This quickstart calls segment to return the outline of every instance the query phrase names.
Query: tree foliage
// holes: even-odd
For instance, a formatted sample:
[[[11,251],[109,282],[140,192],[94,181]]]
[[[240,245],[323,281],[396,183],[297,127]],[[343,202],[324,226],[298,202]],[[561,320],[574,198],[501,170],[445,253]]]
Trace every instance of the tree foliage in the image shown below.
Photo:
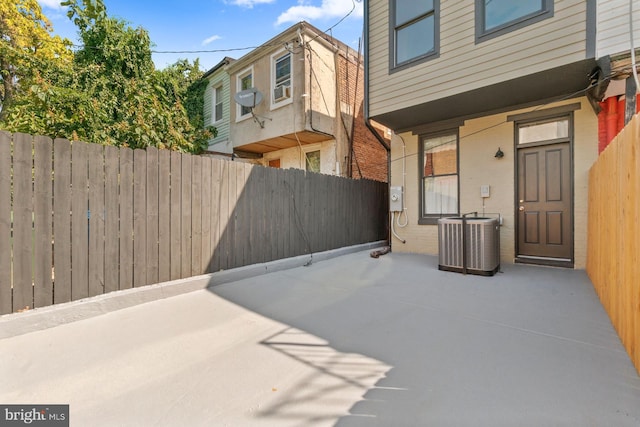
[[[51,58],[45,66],[32,70],[32,79],[18,82],[20,87],[8,111],[3,125],[10,130],[110,145],[121,145],[139,149],[152,146],[194,153],[202,152],[215,129],[204,129],[202,117],[203,101],[202,74],[197,61],[192,64],[185,60],[159,71],[154,69],[151,53],[151,42],[147,31],[142,28],[132,28],[123,20],[108,16],[102,0],[68,0],[62,4],[68,7],[68,16],[78,28],[83,45],[73,55],[73,62]]]
[[[37,0],[0,1],[0,121],[4,118],[18,88],[18,82],[26,84],[30,83],[34,77],[36,70],[46,68],[52,60],[62,65],[69,64],[72,58],[72,53],[69,49],[70,41],[53,35],[51,24],[43,14]]]

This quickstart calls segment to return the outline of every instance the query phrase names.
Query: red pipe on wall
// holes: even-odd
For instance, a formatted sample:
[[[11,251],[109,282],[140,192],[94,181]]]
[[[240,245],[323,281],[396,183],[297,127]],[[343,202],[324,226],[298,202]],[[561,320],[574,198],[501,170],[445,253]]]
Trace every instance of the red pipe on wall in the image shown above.
[[[624,127],[626,104],[625,96],[618,97],[612,96],[599,103],[601,110],[598,116],[598,152],[601,153],[618,134]],[[636,96],[636,113],[640,112],[640,96]]]
[[[607,107],[606,126],[606,130],[607,138],[603,148],[603,151],[617,134],[618,124],[618,101],[617,97],[611,97],[606,99]]]

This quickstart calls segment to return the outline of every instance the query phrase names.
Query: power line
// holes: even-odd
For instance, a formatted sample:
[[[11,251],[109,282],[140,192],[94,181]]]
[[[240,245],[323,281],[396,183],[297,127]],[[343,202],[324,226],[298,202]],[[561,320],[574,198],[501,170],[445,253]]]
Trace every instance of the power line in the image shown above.
[[[599,83],[593,83],[587,87],[579,90],[555,100],[551,100],[532,109],[528,112],[535,112],[552,104],[570,99],[595,87]],[[467,138],[481,133],[499,126],[510,123],[508,120],[504,120],[497,123],[485,127],[465,135],[458,138],[459,142]],[[417,157],[420,153],[414,153],[398,157],[390,160],[393,162],[413,157]],[[382,161],[378,162],[374,162],[370,163],[371,166],[382,165]],[[613,74],[603,78],[604,82],[613,78]],[[386,158],[383,163],[386,164]]]
[[[236,47],[232,48],[218,49],[179,50],[159,50],[151,49],[150,52],[156,54],[189,54],[212,53],[220,53],[251,50],[263,47],[279,46],[282,43],[269,43],[256,46]],[[324,31],[322,31],[309,41],[313,41],[323,35],[332,39],[334,38],[332,34],[328,33],[339,25],[351,15],[355,11],[356,5],[354,0],[352,0],[352,6],[351,10],[334,24]],[[78,44],[72,43],[67,46],[77,49],[102,49],[105,47],[101,45],[91,46],[93,45]],[[54,40],[41,39],[40,41],[46,43],[61,43]]]

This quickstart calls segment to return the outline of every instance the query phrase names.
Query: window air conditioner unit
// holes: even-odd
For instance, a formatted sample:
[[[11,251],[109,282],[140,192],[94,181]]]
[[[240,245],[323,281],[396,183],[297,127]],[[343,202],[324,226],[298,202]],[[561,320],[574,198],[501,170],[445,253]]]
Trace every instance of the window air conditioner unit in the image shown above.
[[[288,86],[279,86],[274,89],[273,97],[274,95],[274,101],[276,102],[280,101],[284,99],[290,98],[290,87]]]

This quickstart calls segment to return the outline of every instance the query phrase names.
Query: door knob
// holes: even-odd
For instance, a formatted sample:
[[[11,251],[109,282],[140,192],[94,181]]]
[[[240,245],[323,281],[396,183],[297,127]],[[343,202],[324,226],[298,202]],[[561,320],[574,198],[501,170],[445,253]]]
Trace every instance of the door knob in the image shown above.
[[[524,206],[520,206],[519,209],[520,211],[524,211],[525,209],[525,207]]]

